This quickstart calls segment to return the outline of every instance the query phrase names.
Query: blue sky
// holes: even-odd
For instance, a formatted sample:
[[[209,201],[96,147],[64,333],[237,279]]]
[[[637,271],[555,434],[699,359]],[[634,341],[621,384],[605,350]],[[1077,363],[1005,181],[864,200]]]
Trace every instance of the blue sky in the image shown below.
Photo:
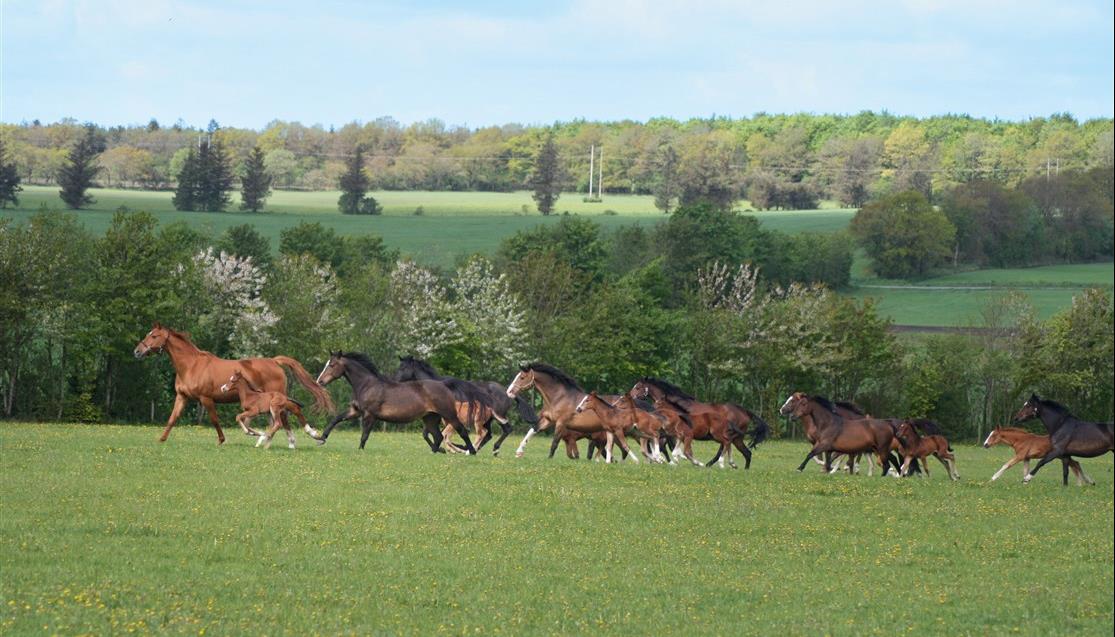
[[[605,120],[749,115],[756,112],[855,112],[867,109],[922,116],[950,112],[1015,120],[1067,110],[1082,119],[1113,115],[1113,3],[1065,1],[895,0],[890,2],[641,0],[550,2],[281,2],[136,0],[2,0],[2,121],[77,119],[105,124],[145,123],[150,117],[202,126],[213,117],[223,124],[259,128],[274,118],[329,125],[391,116],[405,123],[434,118],[471,127],[511,122],[541,123],[578,118]]]

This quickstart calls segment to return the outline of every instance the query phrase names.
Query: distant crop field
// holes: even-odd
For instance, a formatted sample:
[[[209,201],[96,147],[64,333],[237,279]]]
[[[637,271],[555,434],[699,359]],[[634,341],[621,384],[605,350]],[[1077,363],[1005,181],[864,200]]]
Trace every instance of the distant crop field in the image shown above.
[[[615,466],[545,457],[547,439],[535,440],[524,458],[467,457],[430,454],[416,432],[374,434],[366,451],[357,451],[355,432],[340,430],[321,448],[299,432],[299,449],[257,449],[239,434],[219,449],[209,428],[181,426],[160,446],[156,427],[0,423],[0,632],[8,635],[37,633],[308,634],[570,634],[603,630],[613,634],[934,634],[943,631],[984,634],[1109,635],[1113,619],[1113,468],[1111,457],[1082,461],[1097,487],[1061,487],[1059,466],[1050,466],[1024,487],[1019,467],[994,484],[987,479],[1010,456],[1009,450],[956,445],[961,482],[950,483],[937,464],[929,480],[821,474],[815,467],[794,471],[808,446],[790,441],[763,444],[750,471],[624,464]],[[713,449],[702,443],[696,453],[707,460]]]
[[[850,293],[858,298],[875,298],[881,313],[892,318],[898,325],[974,327],[980,325],[980,311],[991,301],[1008,293],[1008,288],[985,290],[926,290],[911,287],[902,289],[886,289],[856,288]],[[1073,296],[1080,293],[1080,289],[1068,288],[1056,288],[1019,291],[1034,307],[1039,318],[1046,319],[1071,306]]]

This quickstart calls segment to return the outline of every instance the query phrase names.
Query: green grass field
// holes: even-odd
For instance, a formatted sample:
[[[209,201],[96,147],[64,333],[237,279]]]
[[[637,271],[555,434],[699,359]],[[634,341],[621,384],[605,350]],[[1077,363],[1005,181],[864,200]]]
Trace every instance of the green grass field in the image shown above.
[[[618,634],[1017,634],[1111,635],[1113,612],[1113,465],[1110,457],[1082,462],[1098,486],[1061,488],[1058,467],[1051,466],[1025,487],[1018,468],[994,485],[987,479],[1009,455],[1009,450],[957,446],[961,482],[950,483],[936,465],[929,481],[822,475],[792,471],[807,448],[798,441],[761,445],[751,471],[603,464],[544,459],[548,439],[535,440],[523,459],[490,457],[432,456],[416,433],[373,434],[368,451],[359,452],[353,431],[339,431],[326,447],[316,447],[300,432],[297,451],[256,449],[240,434],[218,449],[212,429],[179,426],[165,445],[155,443],[156,427],[1,424],[0,433],[0,630],[4,635],[158,633],[201,634],[563,634],[605,631]]]

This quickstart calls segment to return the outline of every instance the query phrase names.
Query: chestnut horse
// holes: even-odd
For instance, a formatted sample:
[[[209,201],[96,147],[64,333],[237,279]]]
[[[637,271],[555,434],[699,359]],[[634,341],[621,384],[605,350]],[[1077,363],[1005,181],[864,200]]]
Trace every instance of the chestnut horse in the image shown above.
[[[646,433],[638,429],[632,414],[609,403],[598,396],[596,392],[592,391],[583,398],[576,406],[575,413],[580,414],[589,411],[594,412],[602,424],[606,438],[605,457],[605,463],[611,463],[613,459],[613,445],[617,440],[625,453],[624,458],[630,457],[637,465],[639,461],[638,457],[632,453],[626,442],[626,434],[629,430],[638,437],[641,445]]]
[[[663,398],[672,404],[676,410],[685,412],[689,417],[692,427],[686,434],[683,453],[694,463],[691,446],[694,439],[713,439],[720,443],[720,448],[706,467],[720,461],[722,466],[721,456],[726,450],[726,458],[730,467],[737,468],[731,456],[733,445],[745,458],[745,468],[749,468],[753,449],[769,435],[769,426],[752,411],[730,403],[703,403],[669,382],[651,377],[643,377],[632,387],[631,393],[636,396],[656,400]],[[743,441],[748,432],[752,437],[750,447]]]
[[[868,418],[846,420],[838,414],[835,406],[825,398],[796,392],[788,398],[780,409],[780,413],[797,417],[802,421],[804,428],[815,428],[815,439],[812,448],[797,470],[803,471],[808,462],[815,456],[829,452],[848,453],[850,471],[854,472],[854,454],[874,453],[883,469],[882,475],[886,476],[892,463],[889,456],[894,437],[894,431],[889,423],[883,420]],[[826,472],[831,470],[831,458],[826,455]]]
[[[270,427],[257,441],[256,446],[270,447],[274,435],[280,426],[286,430],[289,449],[295,449],[295,439],[290,426],[283,417],[285,411],[291,413],[297,417],[304,429],[312,438],[317,439],[320,435],[308,422],[303,413],[301,404],[280,392],[264,392],[253,386],[239,370],[232,374],[226,383],[221,386],[221,391],[236,391],[243,411],[235,418],[245,429],[249,420],[266,413],[270,420]]]
[[[1020,423],[1033,418],[1039,418],[1049,433],[1051,448],[1033,470],[1025,475],[1023,483],[1028,483],[1042,466],[1055,459],[1069,459],[1073,456],[1082,457],[1096,457],[1111,452],[1115,452],[1113,424],[1080,420],[1074,416],[1061,404],[1032,394],[1015,416],[1014,423]],[[1068,485],[1068,463],[1063,463],[1063,484]]]
[[[997,444],[1005,444],[1011,446],[1015,455],[1009,460],[992,476],[991,480],[995,481],[1011,467],[1019,462],[1023,462],[1025,474],[1029,473],[1030,465],[1030,460],[1043,458],[1052,448],[1049,436],[1032,433],[1019,428],[996,426],[989,434],[983,444],[984,448],[989,448]],[[1093,480],[1084,473],[1079,463],[1069,458],[1062,458],[1062,463],[1067,463],[1076,477],[1078,486],[1085,484],[1096,484]]]
[[[195,346],[185,334],[155,323],[152,329],[134,348],[134,357],[140,359],[151,354],[166,351],[175,370],[175,402],[166,426],[158,441],[165,442],[189,400],[197,400],[207,411],[218,436],[218,444],[223,444],[225,437],[220,426],[215,404],[237,402],[238,393],[220,390],[222,386],[233,373],[239,371],[255,386],[264,391],[274,391],[286,394],[287,380],[283,367],[288,368],[301,385],[313,395],[315,408],[326,413],[334,408],[330,395],[317,384],[297,361],[285,356],[231,360],[222,359]],[[246,435],[259,436],[260,432],[241,424]]]
[[[955,481],[960,478],[955,466],[955,457],[947,440],[943,436],[936,434],[921,436],[916,429],[912,421],[903,419],[899,425],[894,437],[900,442],[904,459],[901,469],[901,475],[908,476],[910,472],[910,464],[915,459],[922,460],[923,466],[922,477],[928,478],[930,474],[929,467],[924,461],[929,455],[935,456],[945,467],[950,478]]]
[[[433,452],[445,452],[441,447],[443,437],[439,425],[442,420],[450,422],[464,442],[468,453],[475,454],[466,426],[458,417],[455,400],[452,392],[443,382],[427,380],[398,382],[383,376],[369,358],[362,353],[337,351],[331,354],[317,380],[323,386],[341,377],[345,378],[352,388],[353,398],[346,411],[337,414],[321,434],[318,443],[323,445],[338,422],[360,418],[362,431],[359,448],[363,450],[374,424],[379,420],[395,423],[406,423],[421,419],[424,424],[423,436]]]

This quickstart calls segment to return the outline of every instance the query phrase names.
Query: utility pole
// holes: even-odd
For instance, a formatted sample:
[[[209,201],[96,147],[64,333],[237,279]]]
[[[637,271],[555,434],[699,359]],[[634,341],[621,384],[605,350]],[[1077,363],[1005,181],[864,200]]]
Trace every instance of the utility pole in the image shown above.
[[[595,145],[590,146],[590,165],[588,185],[588,199],[591,200],[592,198],[593,187],[594,169]]]
[[[600,156],[599,177],[597,185],[597,196],[602,202],[603,166],[604,168],[603,153],[603,145],[600,151]]]

